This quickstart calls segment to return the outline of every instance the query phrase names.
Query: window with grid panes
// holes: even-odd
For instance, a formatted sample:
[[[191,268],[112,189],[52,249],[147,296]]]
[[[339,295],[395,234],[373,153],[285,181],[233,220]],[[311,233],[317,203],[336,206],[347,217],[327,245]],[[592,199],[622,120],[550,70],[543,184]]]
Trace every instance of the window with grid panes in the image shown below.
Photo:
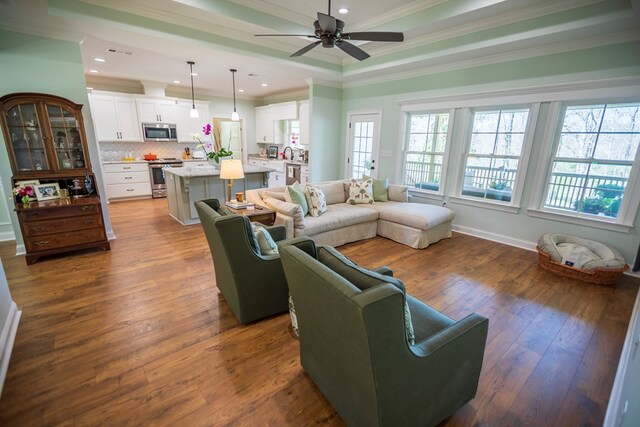
[[[447,143],[449,128],[449,113],[437,112],[439,113],[407,113],[407,122],[405,138],[405,146],[403,174],[403,184],[410,187],[438,192],[442,188],[443,180],[443,161]]]
[[[463,196],[506,202],[511,202],[523,151],[530,108],[519,108],[517,109],[504,109],[488,111],[474,111],[473,116],[473,123],[467,152],[465,156],[465,162],[461,192]]]
[[[558,139],[547,182],[547,188],[544,207],[553,210],[561,210],[568,214],[579,215],[593,215],[612,219],[617,218],[626,192],[627,185],[636,160],[640,136],[640,103],[632,104],[607,104],[567,106],[564,111],[561,130]]]
[[[353,149],[352,178],[359,179],[364,175],[369,175],[371,168],[371,159],[373,148],[373,143],[374,121],[355,121],[353,124]]]

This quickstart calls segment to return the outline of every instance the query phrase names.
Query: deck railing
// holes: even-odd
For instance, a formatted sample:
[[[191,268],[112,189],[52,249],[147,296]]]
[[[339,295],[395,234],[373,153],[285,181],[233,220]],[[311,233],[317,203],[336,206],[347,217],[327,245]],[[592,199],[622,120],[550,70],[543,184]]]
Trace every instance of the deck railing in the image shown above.
[[[590,175],[588,178],[581,174],[565,173],[553,173],[551,177],[549,189],[545,206],[550,207],[564,209],[575,209],[575,201],[597,196],[597,188],[604,185],[614,185],[626,188],[627,178],[610,176],[594,175]]]

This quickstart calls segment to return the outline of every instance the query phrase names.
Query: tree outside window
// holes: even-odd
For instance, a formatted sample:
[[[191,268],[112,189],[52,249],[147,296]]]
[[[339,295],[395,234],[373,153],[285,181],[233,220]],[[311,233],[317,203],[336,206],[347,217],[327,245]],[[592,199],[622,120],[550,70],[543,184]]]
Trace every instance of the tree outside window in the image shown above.
[[[449,113],[409,113],[407,117],[408,124],[407,128],[403,176],[404,185],[424,190],[437,191],[441,189],[442,181],[443,161],[445,153],[449,128]]]
[[[571,106],[566,108],[548,183],[545,207],[583,214],[594,215],[613,218],[617,217],[631,172],[640,140],[640,104],[593,105]]]

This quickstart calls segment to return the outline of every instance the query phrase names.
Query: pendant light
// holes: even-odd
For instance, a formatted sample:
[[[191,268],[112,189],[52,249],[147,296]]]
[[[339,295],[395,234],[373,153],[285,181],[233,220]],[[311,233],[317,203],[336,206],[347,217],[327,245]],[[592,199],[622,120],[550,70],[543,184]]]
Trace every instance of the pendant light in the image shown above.
[[[239,115],[236,110],[236,98],[235,93],[236,95],[235,82],[235,74],[237,70],[235,69],[229,69],[232,73],[233,85],[233,102],[234,106],[232,116],[231,114],[231,119],[234,121],[239,121]]]
[[[196,63],[192,61],[187,61],[190,67],[191,90],[192,100],[192,108],[190,111],[190,118],[199,118],[199,114],[198,111],[195,106],[194,94],[193,73],[193,65]]]

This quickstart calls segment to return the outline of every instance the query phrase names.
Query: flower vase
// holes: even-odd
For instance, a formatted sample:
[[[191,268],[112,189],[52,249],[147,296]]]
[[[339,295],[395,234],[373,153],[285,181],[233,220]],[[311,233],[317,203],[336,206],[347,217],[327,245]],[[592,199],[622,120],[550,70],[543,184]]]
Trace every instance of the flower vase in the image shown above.
[[[31,201],[30,196],[22,196],[21,199],[22,204],[26,206],[28,206],[30,202]]]
[[[212,158],[207,158],[207,160],[210,166],[211,166],[215,169],[219,169],[220,167],[220,163],[218,163]]]

